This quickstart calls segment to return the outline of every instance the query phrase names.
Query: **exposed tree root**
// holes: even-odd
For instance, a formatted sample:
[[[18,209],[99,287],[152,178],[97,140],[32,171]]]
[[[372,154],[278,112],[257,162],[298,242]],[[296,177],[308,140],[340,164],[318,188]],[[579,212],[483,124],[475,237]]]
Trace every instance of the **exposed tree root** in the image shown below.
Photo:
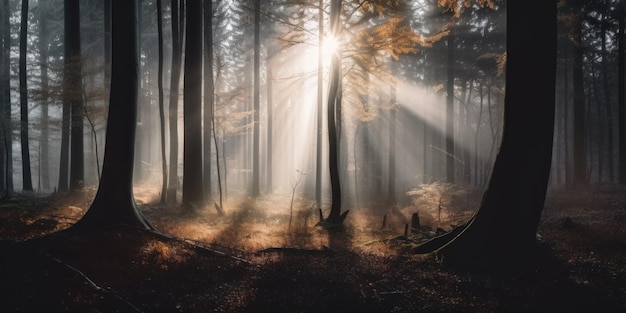
[[[37,250],[38,253],[52,260],[66,268],[70,270],[74,273],[82,278],[90,287],[98,292],[102,292],[107,294],[117,299],[123,303],[131,309],[136,312],[144,312],[133,304],[118,294],[107,288],[103,288],[101,287],[85,274],[78,269],[51,255],[47,253],[40,250]]]

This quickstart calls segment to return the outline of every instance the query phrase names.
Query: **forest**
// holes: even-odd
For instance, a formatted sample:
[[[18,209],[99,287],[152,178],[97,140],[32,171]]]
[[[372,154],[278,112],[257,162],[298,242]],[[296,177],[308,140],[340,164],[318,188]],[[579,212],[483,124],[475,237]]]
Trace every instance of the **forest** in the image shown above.
[[[0,0],[0,312],[626,312],[626,110],[625,1],[621,0],[203,0]]]

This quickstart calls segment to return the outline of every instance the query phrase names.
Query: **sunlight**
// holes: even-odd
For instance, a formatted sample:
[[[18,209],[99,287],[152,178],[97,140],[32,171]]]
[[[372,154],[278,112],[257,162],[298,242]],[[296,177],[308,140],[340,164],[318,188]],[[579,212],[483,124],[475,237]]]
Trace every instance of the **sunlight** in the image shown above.
[[[329,65],[331,61],[332,57],[334,53],[338,52],[338,51],[340,44],[339,40],[336,37],[328,35],[330,36],[326,36],[322,44],[322,50],[324,62],[327,65]]]

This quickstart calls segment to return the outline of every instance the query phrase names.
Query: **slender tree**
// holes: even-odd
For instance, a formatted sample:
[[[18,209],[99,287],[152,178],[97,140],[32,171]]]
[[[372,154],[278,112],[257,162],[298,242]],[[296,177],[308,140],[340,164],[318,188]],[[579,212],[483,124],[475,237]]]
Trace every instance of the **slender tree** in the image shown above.
[[[139,66],[137,40],[137,0],[126,1],[112,1],[112,52],[111,91],[107,126],[103,167],[101,180],[95,198],[87,212],[74,227],[80,230],[86,230],[99,229],[119,224],[123,224],[145,229],[153,228],[138,209],[134,200],[132,178],[133,172],[136,125],[139,76]]]
[[[494,266],[511,269],[514,265],[527,266],[536,246],[536,233],[545,198],[551,161],[555,103],[554,99],[556,67],[556,1],[533,0],[524,2],[512,1],[507,4],[507,52],[504,127],[500,150],[496,159],[491,177],[478,212],[468,224],[422,245],[415,250],[419,253],[438,251],[450,262],[490,269]],[[527,76],[535,79],[535,88],[531,94],[527,90]],[[533,120],[533,127],[527,127],[529,120]]]
[[[10,158],[9,159],[8,149],[7,126],[5,115],[6,110],[5,107],[10,106],[10,99],[6,97],[5,91],[9,89],[10,87],[9,67],[10,63],[9,53],[10,49],[10,32],[8,23],[10,14],[8,6],[8,0],[3,0],[0,4],[0,128],[1,132],[0,137],[0,192],[7,194],[8,192],[7,186],[8,174],[8,165]]]
[[[316,140],[316,185],[315,197],[317,206],[321,208],[322,194],[322,164],[323,150],[322,146],[323,132],[323,71],[324,51],[323,47],[324,33],[324,0],[319,0],[318,15],[318,54],[317,77],[317,99]]]
[[[339,166],[339,141],[341,129],[341,116],[340,112],[341,108],[341,49],[339,48],[333,52],[330,71],[330,83],[328,97],[327,110],[329,145],[329,164],[331,188],[331,209],[329,214],[325,221],[331,224],[341,224],[347,215],[348,211],[341,213],[342,196],[341,192]],[[342,2],[341,0],[331,0],[330,21],[330,27],[331,35],[335,38],[339,38],[341,26],[340,21]]]
[[[626,78],[625,80],[626,64],[625,60],[626,54],[624,53],[625,47],[624,39],[625,33],[625,28],[626,8],[625,1],[621,0],[618,5],[618,31],[617,35],[618,49],[618,112],[619,144],[618,143],[619,158],[619,182],[622,184],[626,184]]]
[[[3,49],[4,53],[4,67],[1,75],[3,78],[1,83],[3,87],[3,92],[2,96],[4,100],[3,115],[3,137],[5,156],[6,160],[5,165],[6,194],[10,194],[14,191],[13,174],[13,157],[12,159],[13,150],[12,146],[13,140],[12,109],[11,103],[10,64],[11,38],[10,9],[9,0],[4,0],[2,3],[2,11],[5,12],[2,23],[3,23],[3,32],[2,34],[4,45]]]
[[[389,146],[388,161],[388,183],[387,202],[392,206],[396,204],[396,149],[397,117],[396,90],[396,85],[390,85],[390,94],[389,127],[389,133],[388,142]]]
[[[213,123],[213,111],[215,95],[214,88],[213,59],[213,13],[212,0],[204,1],[204,58],[203,62],[204,66],[204,89],[203,140],[204,155],[203,160],[203,170],[205,194],[210,198],[212,195],[212,188],[211,153],[212,155],[211,143]]]
[[[169,104],[169,145],[170,143],[169,167],[167,201],[170,203],[176,203],[177,190],[179,186],[178,179],[178,101],[179,97],[178,93],[180,78],[180,71],[182,55],[182,39],[181,18],[182,12],[179,12],[182,5],[178,0],[171,0],[171,18],[172,40],[172,52],[170,85]]]
[[[29,4],[28,0],[22,0],[20,36],[19,69],[20,119],[20,129],[22,165],[23,189],[25,191],[33,191],[30,158],[28,115],[28,90],[27,83],[26,62],[27,64],[26,56],[28,29],[28,20]]]
[[[574,156],[574,170],[573,177],[575,186],[579,187],[588,184],[587,154],[585,138],[586,131],[585,118],[585,95],[583,65],[583,46],[582,35],[583,13],[583,7],[582,0],[575,0],[571,2],[571,8],[576,17],[575,21],[573,24],[572,34],[574,43],[573,70],[574,114]]]
[[[447,94],[446,99],[446,113],[445,117],[446,123],[446,132],[445,136],[446,150],[446,165],[447,183],[455,183],[454,144],[454,81],[454,36],[452,32],[447,38],[447,77],[446,90]]]
[[[108,104],[109,90],[110,92],[111,56],[111,0],[103,0],[104,9],[103,7],[104,15],[104,73],[105,100]]]
[[[38,7],[39,19],[39,48],[40,60],[41,82],[41,110],[40,123],[41,127],[40,142],[40,187],[44,190],[50,190],[49,177],[49,125],[48,127],[49,114],[48,99],[49,101],[48,54],[49,47],[48,38],[48,12],[44,2],[40,2]]]
[[[66,79],[66,83],[64,87],[64,92],[69,93],[71,129],[70,166],[70,177],[69,186],[70,190],[77,190],[83,187],[84,181],[84,130],[83,115],[82,70],[80,32],[80,7],[79,0],[65,0],[65,24],[66,68],[65,75],[70,75]]]
[[[185,208],[190,209],[195,205],[200,205],[204,200],[204,194],[202,168],[203,164],[202,157],[202,78],[202,32],[203,28],[202,21],[203,17],[202,2],[198,1],[187,1],[184,77],[184,108],[183,112],[184,132],[183,196],[182,201]]]
[[[166,141],[165,124],[164,92],[163,89],[163,28],[162,5],[162,0],[157,0],[156,4],[157,6],[157,25],[158,47],[158,77],[157,81],[158,87],[158,103],[160,127],[161,150],[162,168],[162,186],[160,203],[165,205],[167,198],[167,184],[168,178]]]
[[[253,177],[252,184],[252,196],[255,197],[260,195],[260,121],[259,117],[260,105],[260,26],[260,0],[254,0],[255,5],[254,14],[254,92],[253,98],[254,103],[253,112],[253,160],[252,173]]]

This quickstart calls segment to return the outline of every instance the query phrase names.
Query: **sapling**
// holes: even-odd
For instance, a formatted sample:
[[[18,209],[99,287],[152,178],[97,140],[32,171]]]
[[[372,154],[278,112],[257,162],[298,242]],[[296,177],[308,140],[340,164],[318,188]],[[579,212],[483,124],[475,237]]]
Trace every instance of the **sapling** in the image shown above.
[[[302,175],[303,176],[307,174],[299,170],[295,170],[298,174],[297,178],[296,179],[293,183],[290,179],[290,183],[292,188],[292,193],[290,207],[290,216],[288,228],[290,231],[291,227],[293,214],[293,204],[297,187],[300,183],[302,179]]]

